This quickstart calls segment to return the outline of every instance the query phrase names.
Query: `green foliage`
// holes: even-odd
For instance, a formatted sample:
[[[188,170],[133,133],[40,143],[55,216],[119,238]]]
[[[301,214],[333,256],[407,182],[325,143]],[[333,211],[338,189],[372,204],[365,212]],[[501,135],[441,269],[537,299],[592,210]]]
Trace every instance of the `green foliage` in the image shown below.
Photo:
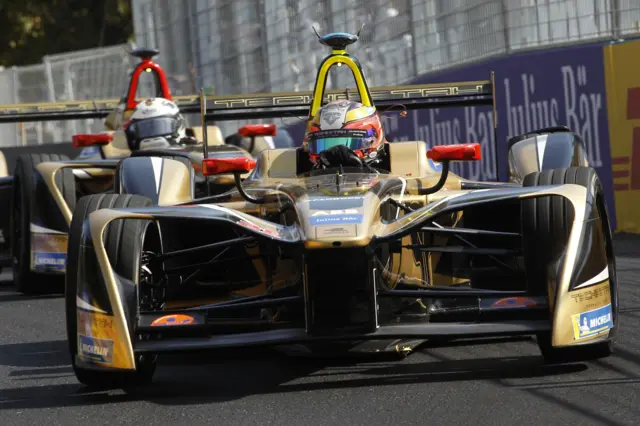
[[[134,32],[131,14],[131,0],[0,0],[0,65],[9,66],[40,63],[44,55],[118,44],[127,42]]]

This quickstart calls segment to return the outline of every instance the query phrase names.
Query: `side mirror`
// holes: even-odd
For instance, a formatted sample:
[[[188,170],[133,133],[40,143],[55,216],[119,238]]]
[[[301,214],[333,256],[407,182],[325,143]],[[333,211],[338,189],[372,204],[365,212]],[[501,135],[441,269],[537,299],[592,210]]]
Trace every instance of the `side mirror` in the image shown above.
[[[444,145],[435,146],[427,152],[427,157],[435,161],[441,162],[444,161],[476,161],[481,160],[481,147],[479,143],[470,143],[466,144]]]
[[[418,195],[425,195],[432,194],[442,189],[447,179],[449,172],[449,165],[450,161],[476,161],[481,159],[481,148],[479,143],[469,143],[467,144],[443,145],[435,146],[426,153],[428,158],[434,161],[442,162],[443,167],[441,173],[440,178],[436,184],[430,187],[418,189]]]
[[[95,134],[77,134],[72,137],[72,147],[85,147],[95,145],[103,146],[108,144],[113,141],[113,135],[108,133],[99,133]]]
[[[276,128],[275,124],[252,124],[250,125],[246,125],[242,127],[238,130],[238,134],[245,137],[268,136],[276,136]]]
[[[230,173],[239,174],[248,173],[256,167],[256,161],[248,157],[242,156],[241,157],[211,158],[204,159],[202,165],[202,170],[203,176],[210,176]]]

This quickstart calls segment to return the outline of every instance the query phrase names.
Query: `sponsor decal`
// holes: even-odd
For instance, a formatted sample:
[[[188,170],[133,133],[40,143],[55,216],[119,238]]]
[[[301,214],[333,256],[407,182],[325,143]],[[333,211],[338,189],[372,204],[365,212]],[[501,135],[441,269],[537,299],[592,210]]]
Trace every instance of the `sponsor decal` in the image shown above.
[[[80,159],[85,158],[92,157],[100,155],[100,148],[96,146],[90,146],[85,148],[84,148],[76,158]]]
[[[343,126],[346,119],[347,110],[351,104],[347,102],[343,102],[339,103],[326,105],[322,112],[320,119],[319,127],[323,130],[328,129],[339,129]]]
[[[31,241],[33,252],[58,253],[66,253],[68,244],[68,235],[64,234],[45,233],[37,232],[39,231],[32,226]]]
[[[529,307],[533,307],[537,305],[536,301],[530,298],[524,297],[510,297],[508,298],[503,298],[496,301],[492,304],[492,307],[497,308],[512,308]]]
[[[79,338],[78,343],[78,353],[81,358],[95,362],[107,364],[113,364],[113,347],[114,343],[113,340],[107,339],[100,339],[82,335],[78,335]]]
[[[40,269],[63,271],[66,265],[66,253],[57,253],[37,252],[33,252],[34,260],[34,267]]]
[[[309,208],[312,210],[326,210],[349,209],[359,208],[363,206],[364,200],[364,196],[346,196],[342,197],[327,197],[312,199],[309,203]]]
[[[281,237],[280,233],[277,230],[273,229],[266,229],[259,226],[253,223],[247,221],[243,219],[242,219],[235,223],[246,228],[250,229],[266,234],[270,235],[274,237],[279,238]]]
[[[570,297],[576,303],[581,303],[590,301],[594,301],[603,297],[609,299],[610,295],[610,289],[609,284],[601,287],[575,292],[570,293]]]
[[[592,310],[572,315],[572,322],[574,330],[574,338],[577,340],[589,337],[595,336],[608,330],[613,327],[611,304]]]
[[[188,325],[192,324],[196,321],[192,316],[180,314],[171,314],[158,318],[151,323],[151,327],[160,326],[165,326]]]
[[[78,332],[85,334],[83,335],[92,336],[101,335],[101,331],[109,330],[113,330],[113,317],[111,316],[83,311],[78,311]]]
[[[358,224],[362,223],[363,219],[363,214],[338,214],[336,215],[315,215],[310,218],[310,223],[315,226],[322,225],[349,224]]]
[[[359,213],[357,209],[337,209],[335,210],[326,210],[318,211],[314,212],[311,216],[323,216],[331,215],[352,214],[357,214]]]
[[[354,225],[346,225],[344,226],[318,226],[316,229],[316,238],[333,238],[337,237],[341,238],[354,237],[357,235],[356,226]]]

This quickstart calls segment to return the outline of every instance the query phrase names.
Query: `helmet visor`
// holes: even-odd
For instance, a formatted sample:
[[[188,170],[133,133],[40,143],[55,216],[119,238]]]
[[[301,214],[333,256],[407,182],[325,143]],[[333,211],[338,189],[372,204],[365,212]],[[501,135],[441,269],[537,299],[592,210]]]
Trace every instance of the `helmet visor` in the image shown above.
[[[157,118],[153,118],[132,122],[126,131],[137,140],[165,136],[169,136],[177,134],[178,128],[178,120],[171,117],[159,117]]]
[[[309,138],[308,146],[310,154],[318,154],[335,146],[343,145],[352,150],[361,150],[370,147],[373,140],[366,130],[351,130],[342,129],[338,130],[334,130],[314,132],[308,136]]]

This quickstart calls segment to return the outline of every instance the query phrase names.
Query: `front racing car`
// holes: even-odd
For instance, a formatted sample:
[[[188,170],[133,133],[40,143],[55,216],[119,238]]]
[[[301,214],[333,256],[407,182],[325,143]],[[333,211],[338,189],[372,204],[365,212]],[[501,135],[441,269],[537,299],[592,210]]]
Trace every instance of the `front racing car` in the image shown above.
[[[234,174],[236,188],[226,193],[162,207],[143,197],[128,194],[81,198],[71,225],[68,258],[66,308],[69,345],[76,376],[85,384],[102,385],[115,381],[126,385],[152,379],[157,354],[194,350],[299,344],[309,348],[365,347],[369,350],[402,352],[427,339],[451,340],[465,337],[535,335],[545,359],[555,362],[607,356],[618,325],[615,266],[603,190],[593,169],[584,166],[553,169],[527,174],[520,184],[491,184],[467,181],[449,172],[450,161],[476,161],[481,158],[479,144],[428,147],[424,141],[385,143],[376,162],[363,167],[310,168],[310,153],[302,149],[265,149],[254,162],[248,157],[204,158],[203,175]],[[420,93],[419,98],[461,93],[461,89],[473,87],[484,93],[486,85],[475,82],[430,89],[429,95],[419,87],[373,89],[378,99],[389,93]],[[310,117],[320,108],[324,84],[319,78]],[[368,108],[372,98],[361,75],[360,100]],[[344,34],[325,36],[326,44],[346,43]],[[358,65],[340,52],[339,59],[357,73]],[[266,99],[245,99],[263,106]]]

